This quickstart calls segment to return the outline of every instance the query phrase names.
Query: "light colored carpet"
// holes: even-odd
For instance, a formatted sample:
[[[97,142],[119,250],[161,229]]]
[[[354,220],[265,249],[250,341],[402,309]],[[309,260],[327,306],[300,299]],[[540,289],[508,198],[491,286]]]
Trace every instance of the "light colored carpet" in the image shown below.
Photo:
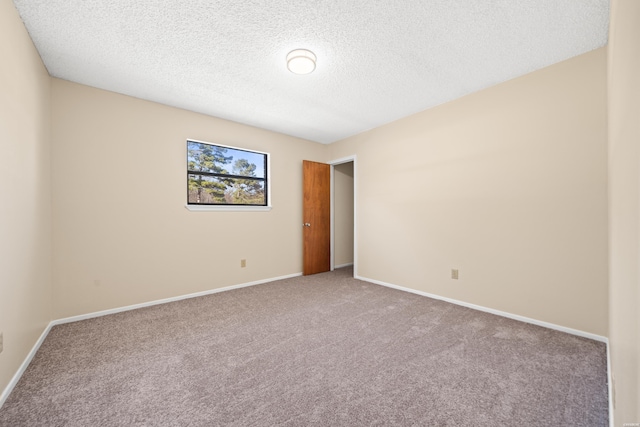
[[[608,426],[606,351],[605,344],[353,279],[350,268],[334,272],[285,280],[53,327],[28,369],[0,411],[0,426],[379,426],[386,425],[427,426]]]

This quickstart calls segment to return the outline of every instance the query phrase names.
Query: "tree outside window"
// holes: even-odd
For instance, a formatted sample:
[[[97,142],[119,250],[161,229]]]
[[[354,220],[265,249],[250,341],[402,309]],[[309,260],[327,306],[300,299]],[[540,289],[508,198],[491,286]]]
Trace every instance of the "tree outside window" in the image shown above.
[[[268,154],[236,148],[195,141],[187,141],[187,162],[188,204],[195,205],[205,205],[268,206],[267,181]]]

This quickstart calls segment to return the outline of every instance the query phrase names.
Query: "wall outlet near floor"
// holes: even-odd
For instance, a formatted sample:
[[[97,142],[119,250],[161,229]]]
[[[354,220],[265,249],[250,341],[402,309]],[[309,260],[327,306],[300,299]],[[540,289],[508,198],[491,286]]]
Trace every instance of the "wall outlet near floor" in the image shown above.
[[[457,280],[459,277],[459,270],[457,269],[452,269],[451,272],[451,278]]]
[[[3,349],[3,334],[4,333],[0,332],[0,353],[2,353]]]
[[[241,268],[245,268],[246,266],[246,259],[242,259],[241,258],[240,263]]]

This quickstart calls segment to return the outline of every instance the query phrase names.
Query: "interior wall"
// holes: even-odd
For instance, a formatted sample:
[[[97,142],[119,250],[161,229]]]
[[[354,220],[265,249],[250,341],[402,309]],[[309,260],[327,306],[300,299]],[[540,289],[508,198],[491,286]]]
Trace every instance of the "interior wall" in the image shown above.
[[[302,159],[327,162],[327,146],[228,121],[169,107],[57,79],[53,79],[53,209],[54,237],[53,249],[55,318],[60,318],[302,272]],[[193,212],[186,209],[186,142],[187,138],[271,153],[271,178],[272,210],[268,212]],[[240,259],[247,259],[246,269],[240,266]]]
[[[640,314],[640,106],[640,2],[633,0],[614,0],[612,4],[609,45],[609,118],[610,266],[610,344],[612,372],[614,388],[614,412],[616,425],[640,423]]]
[[[602,48],[330,145],[330,158],[358,155],[357,220],[358,276],[442,296],[603,336],[608,334],[606,49]],[[451,269],[459,269],[459,280],[451,280]]]
[[[353,162],[339,164],[334,166],[334,265],[337,267],[353,264],[354,254],[354,165]]]
[[[51,319],[51,248],[50,125],[50,78],[11,0],[0,0],[0,192],[2,199],[0,206],[0,331],[3,335],[3,350],[0,354],[0,392],[5,389]]]

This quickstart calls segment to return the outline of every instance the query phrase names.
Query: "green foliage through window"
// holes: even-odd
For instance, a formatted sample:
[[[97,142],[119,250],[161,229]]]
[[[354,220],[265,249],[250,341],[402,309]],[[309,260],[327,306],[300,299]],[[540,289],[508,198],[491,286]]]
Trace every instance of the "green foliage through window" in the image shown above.
[[[267,206],[267,180],[268,154],[229,147],[193,141],[187,141],[187,169],[188,191],[188,204],[201,205],[232,205]]]

